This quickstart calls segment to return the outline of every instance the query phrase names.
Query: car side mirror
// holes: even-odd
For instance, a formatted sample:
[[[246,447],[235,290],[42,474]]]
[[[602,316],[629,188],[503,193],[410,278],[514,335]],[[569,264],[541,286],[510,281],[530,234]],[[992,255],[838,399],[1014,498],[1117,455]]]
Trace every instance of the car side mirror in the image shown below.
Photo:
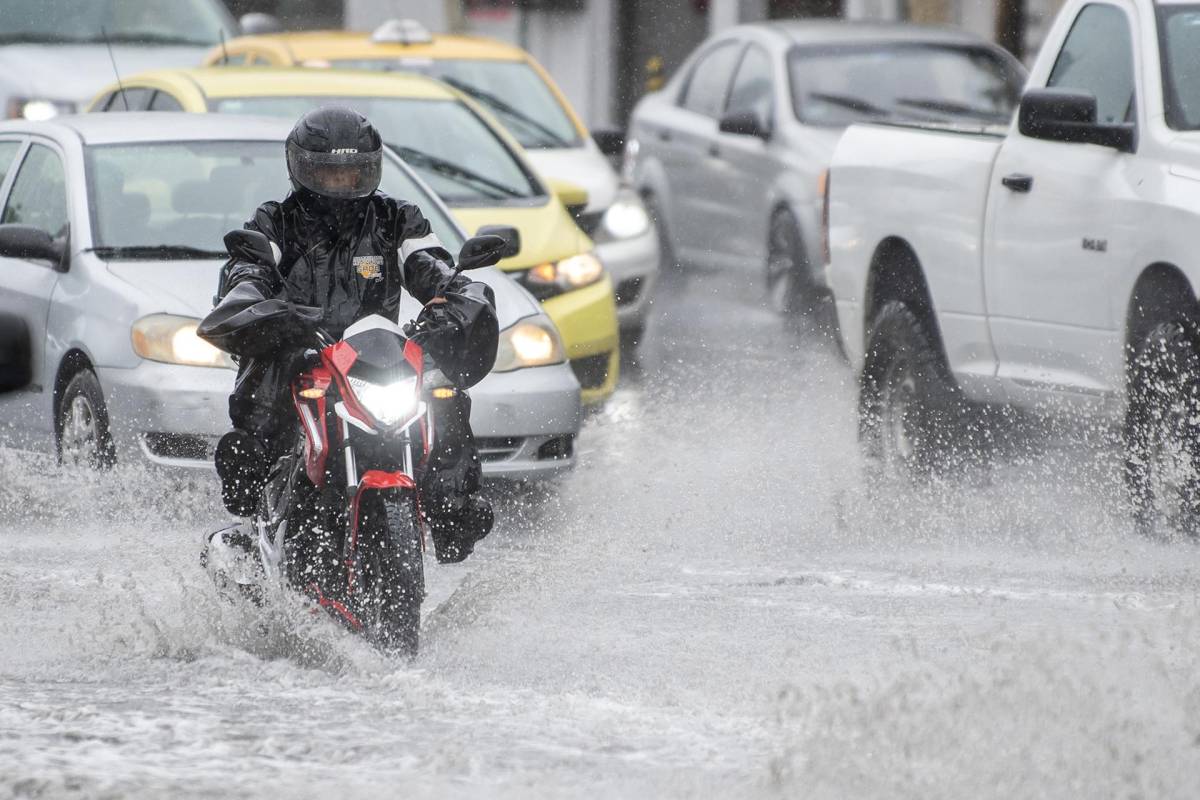
[[[588,204],[589,198],[588,191],[576,184],[558,179],[547,179],[546,183],[557,198],[573,216],[578,216]]]
[[[28,326],[24,319],[7,313],[0,313],[0,394],[23,388],[30,382],[32,358]]]
[[[602,154],[609,158],[618,158],[623,155],[625,144],[625,135],[623,131],[611,129],[593,130],[592,137]]]
[[[505,240],[505,247],[501,254],[501,258],[509,258],[517,256],[521,250],[521,238],[519,230],[513,226],[501,225],[487,225],[479,228],[476,232],[476,236],[498,236]]]
[[[54,240],[48,232],[33,226],[18,224],[1,224],[0,229],[0,256],[13,258],[46,260],[52,262],[57,269],[61,269],[65,251],[63,243]]]
[[[279,19],[272,15],[259,12],[252,12],[239,17],[239,27],[242,35],[257,35],[279,33],[285,29]]]
[[[1090,92],[1054,89],[1033,89],[1025,93],[1021,100],[1018,115],[1018,129],[1021,134],[1030,138],[1068,143],[1089,143],[1113,148],[1121,152],[1134,152],[1136,148],[1136,127],[1130,123],[1097,123],[1097,98]]]
[[[500,236],[486,234],[470,238],[462,246],[457,261],[458,271],[472,270],[495,265],[501,260],[502,254],[507,247],[507,241]]]
[[[763,123],[758,114],[752,111],[741,111],[727,114],[720,119],[718,127],[720,132],[738,135],[751,136],[765,140],[770,138],[771,133],[768,127]]]
[[[232,258],[272,267],[278,266],[277,249],[263,233],[256,231],[240,229],[231,231],[225,235],[223,239],[226,249]]]

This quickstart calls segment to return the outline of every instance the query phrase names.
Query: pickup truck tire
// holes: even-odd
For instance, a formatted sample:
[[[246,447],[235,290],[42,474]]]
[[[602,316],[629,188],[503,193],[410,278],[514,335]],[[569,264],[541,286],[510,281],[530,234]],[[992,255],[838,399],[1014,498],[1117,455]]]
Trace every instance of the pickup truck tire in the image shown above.
[[[1125,424],[1125,477],[1137,531],[1147,536],[1181,534],[1195,538],[1200,532],[1200,332],[1195,323],[1179,320],[1155,324],[1134,346],[1134,354],[1129,365],[1127,410]]]
[[[772,217],[769,225],[765,280],[768,304],[775,312],[786,315],[807,315],[813,312],[815,297],[807,271],[807,257],[799,227],[793,216],[788,211],[778,210]]]
[[[948,375],[926,324],[902,301],[888,301],[879,310],[871,322],[866,351],[866,359],[860,384],[859,421],[860,443],[868,463],[868,478],[874,482],[899,480],[920,483],[945,473],[952,464],[955,450],[967,433],[965,421],[966,406]]]

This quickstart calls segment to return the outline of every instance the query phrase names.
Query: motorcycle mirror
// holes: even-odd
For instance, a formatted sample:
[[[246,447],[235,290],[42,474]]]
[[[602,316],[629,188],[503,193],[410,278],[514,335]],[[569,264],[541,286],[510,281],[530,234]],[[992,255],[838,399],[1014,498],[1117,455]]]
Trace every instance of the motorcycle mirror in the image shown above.
[[[247,230],[234,230],[226,234],[223,241],[231,257],[273,267],[278,265],[278,249],[262,232]]]
[[[501,259],[508,244],[506,240],[499,236],[490,234],[473,237],[465,242],[460,251],[457,263],[459,271],[466,271],[494,265]]]

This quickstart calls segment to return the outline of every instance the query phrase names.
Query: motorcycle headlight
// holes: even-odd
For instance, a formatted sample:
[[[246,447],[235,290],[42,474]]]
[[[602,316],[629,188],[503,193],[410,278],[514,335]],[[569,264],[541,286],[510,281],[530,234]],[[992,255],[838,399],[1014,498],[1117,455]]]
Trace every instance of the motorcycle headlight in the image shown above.
[[[76,106],[74,102],[39,98],[14,97],[9,99],[6,110],[6,117],[12,119],[25,119],[33,121],[44,121],[63,114],[70,114],[76,111]]]
[[[235,368],[234,364],[228,355],[198,337],[196,333],[199,321],[192,318],[163,314],[157,314],[141,318],[132,325],[131,334],[133,350],[139,356],[149,360],[180,365],[223,368]]]
[[[602,220],[603,230],[615,239],[626,239],[636,237],[645,233],[650,228],[650,221],[649,216],[640,198],[632,192],[623,192],[611,206],[605,212]]]
[[[549,320],[535,318],[521,321],[500,333],[496,362],[492,371],[497,372],[505,372],[523,368],[555,364],[565,362],[565,351],[557,331]]]
[[[376,384],[350,375],[348,381],[358,401],[371,416],[382,425],[391,426],[410,418],[417,411],[419,403],[416,388],[416,375],[387,385]]]
[[[534,267],[524,274],[524,285],[540,300],[544,300],[567,291],[584,287],[599,281],[604,273],[603,265],[598,258],[591,253],[582,253],[551,263],[545,263]]]

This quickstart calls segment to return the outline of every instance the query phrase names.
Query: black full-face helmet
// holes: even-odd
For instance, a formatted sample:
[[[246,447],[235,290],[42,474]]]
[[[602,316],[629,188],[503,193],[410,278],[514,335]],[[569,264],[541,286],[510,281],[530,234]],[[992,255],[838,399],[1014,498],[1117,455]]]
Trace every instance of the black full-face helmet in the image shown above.
[[[287,167],[293,186],[297,191],[306,191],[326,201],[345,201],[368,197],[379,187],[382,169],[382,140],[374,126],[362,115],[346,107],[322,107],[305,114],[296,124],[286,140]]]

